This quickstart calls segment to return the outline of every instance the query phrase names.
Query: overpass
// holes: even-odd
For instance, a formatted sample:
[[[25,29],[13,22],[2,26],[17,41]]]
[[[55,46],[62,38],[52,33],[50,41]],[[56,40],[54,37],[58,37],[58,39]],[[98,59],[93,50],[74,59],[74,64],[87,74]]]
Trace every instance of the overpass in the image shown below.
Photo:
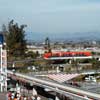
[[[100,100],[100,94],[93,93],[79,89],[78,89],[71,87],[63,85],[62,84],[49,81],[37,78],[38,77],[33,77],[29,76],[19,73],[15,72],[17,73],[13,73],[12,71],[7,71],[8,76],[12,77],[16,77],[14,78],[18,80],[23,80],[29,83],[41,86],[45,88],[48,88],[58,93],[64,94],[66,96],[70,95],[70,98],[72,96],[77,98],[79,99],[73,99],[76,100],[84,100],[82,99],[87,100],[94,100],[95,99],[96,100]],[[84,96],[87,96],[89,98],[84,98]],[[92,98],[92,99],[88,99],[91,98]]]

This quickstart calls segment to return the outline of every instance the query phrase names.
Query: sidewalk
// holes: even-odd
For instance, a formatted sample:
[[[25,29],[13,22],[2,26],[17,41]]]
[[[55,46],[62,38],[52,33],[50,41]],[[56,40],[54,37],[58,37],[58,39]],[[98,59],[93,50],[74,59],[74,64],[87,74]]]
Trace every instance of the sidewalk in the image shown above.
[[[7,100],[7,93],[0,93],[0,100]]]

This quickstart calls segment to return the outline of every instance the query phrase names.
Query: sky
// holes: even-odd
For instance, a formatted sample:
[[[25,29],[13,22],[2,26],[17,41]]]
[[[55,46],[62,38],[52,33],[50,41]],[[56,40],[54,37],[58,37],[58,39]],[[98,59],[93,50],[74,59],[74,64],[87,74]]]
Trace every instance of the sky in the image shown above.
[[[0,26],[1,28],[2,24],[6,24],[12,19],[13,19],[20,24],[26,24],[27,26],[26,31],[29,32],[33,32],[47,34],[51,34],[58,33],[56,34],[66,33],[85,32],[100,31],[100,0],[0,0]]]

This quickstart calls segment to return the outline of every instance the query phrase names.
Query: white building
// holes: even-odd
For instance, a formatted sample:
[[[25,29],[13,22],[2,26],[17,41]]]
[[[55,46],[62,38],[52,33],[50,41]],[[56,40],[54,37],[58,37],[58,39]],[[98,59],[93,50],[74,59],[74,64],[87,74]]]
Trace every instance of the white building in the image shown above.
[[[0,44],[0,92],[8,91],[7,90],[7,55],[6,50],[3,50],[2,48],[2,44]]]

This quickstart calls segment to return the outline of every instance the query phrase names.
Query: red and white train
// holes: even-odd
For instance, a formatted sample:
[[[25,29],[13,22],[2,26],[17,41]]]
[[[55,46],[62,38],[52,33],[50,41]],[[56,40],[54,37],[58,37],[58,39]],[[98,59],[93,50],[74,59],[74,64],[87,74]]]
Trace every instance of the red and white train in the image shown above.
[[[54,52],[49,53],[45,53],[43,56],[44,59],[56,60],[57,59],[81,59],[92,58],[92,56],[91,52],[85,51],[80,52],[76,51],[68,51],[66,52],[58,52],[52,53]]]

